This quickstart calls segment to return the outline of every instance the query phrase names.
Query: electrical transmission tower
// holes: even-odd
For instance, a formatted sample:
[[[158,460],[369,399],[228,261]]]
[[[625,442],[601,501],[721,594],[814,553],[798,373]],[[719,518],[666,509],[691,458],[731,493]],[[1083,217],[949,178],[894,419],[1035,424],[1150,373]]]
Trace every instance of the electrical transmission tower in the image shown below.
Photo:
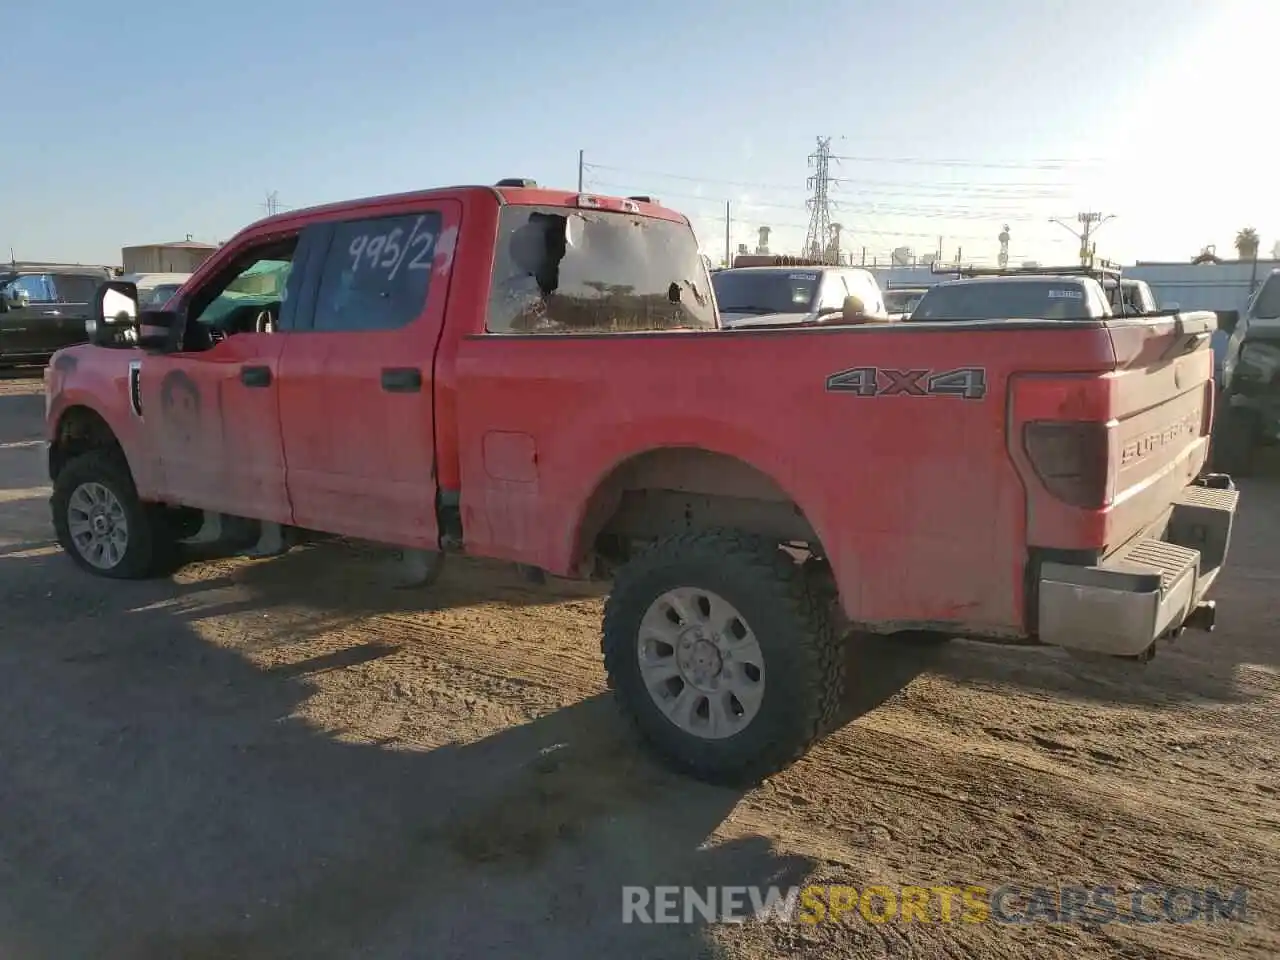
[[[817,150],[808,156],[808,164],[815,172],[807,178],[806,186],[813,194],[806,204],[811,213],[804,251],[804,256],[820,260],[825,258],[832,227],[829,194],[829,190],[832,180],[830,174],[831,152],[831,137],[817,139]]]
[[[272,191],[267,194],[265,202],[263,206],[268,216],[272,216],[276,214],[280,211],[280,206],[278,196],[278,191]]]

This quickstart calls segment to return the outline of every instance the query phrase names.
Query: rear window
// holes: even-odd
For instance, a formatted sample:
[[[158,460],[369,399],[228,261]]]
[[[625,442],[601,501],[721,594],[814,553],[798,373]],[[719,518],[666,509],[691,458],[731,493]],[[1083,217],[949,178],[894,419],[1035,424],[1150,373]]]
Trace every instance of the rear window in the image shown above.
[[[1082,284],[1059,281],[1019,281],[1013,282],[961,282],[934,287],[926,293],[910,317],[911,321],[956,321],[1002,319],[1047,319],[1062,320],[1091,318],[1088,294]]]
[[[486,330],[498,334],[587,334],[717,328],[717,317],[708,273],[692,230],[684,223],[620,213],[557,207],[507,206],[500,217]]]
[[[1259,291],[1250,312],[1253,317],[1264,319],[1280,319],[1280,274],[1273,273],[1267,279]]]
[[[802,269],[766,270],[726,270],[713,276],[713,283],[719,308],[722,313],[764,314],[783,313],[806,313],[812,310],[820,285],[821,273]]]

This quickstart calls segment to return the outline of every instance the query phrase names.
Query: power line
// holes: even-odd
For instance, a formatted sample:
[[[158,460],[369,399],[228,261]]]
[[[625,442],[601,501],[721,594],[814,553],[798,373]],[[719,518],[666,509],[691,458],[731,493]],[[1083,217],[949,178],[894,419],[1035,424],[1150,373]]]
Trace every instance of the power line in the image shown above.
[[[992,162],[956,159],[935,159],[912,157],[875,157],[839,155],[832,155],[831,159],[850,162],[952,167],[978,169],[1029,170],[1062,170],[1099,162],[1097,161],[1075,160],[1063,158],[1024,162]]]
[[[906,190],[927,190],[964,191],[972,189],[1010,191],[1010,199],[1019,199],[1012,191],[1033,188],[1065,187],[1070,184],[1050,183],[1039,181],[1003,181],[996,183],[974,183],[969,180],[949,183],[872,180],[860,178],[831,176],[829,182],[835,184],[877,188],[902,188]],[[589,171],[606,171],[627,174],[633,177],[677,180],[686,182],[754,189],[784,191],[797,191],[803,189],[797,184],[784,184],[739,180],[647,170],[588,162],[583,165]]]

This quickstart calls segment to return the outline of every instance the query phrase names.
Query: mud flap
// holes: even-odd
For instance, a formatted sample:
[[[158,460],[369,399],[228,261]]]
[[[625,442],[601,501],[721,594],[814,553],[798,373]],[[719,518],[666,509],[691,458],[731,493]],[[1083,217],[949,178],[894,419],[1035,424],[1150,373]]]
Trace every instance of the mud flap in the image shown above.
[[[404,549],[401,554],[401,560],[396,573],[394,585],[397,589],[421,588],[431,586],[438,578],[444,565],[445,556],[442,552],[418,549]]]
[[[267,558],[279,556],[289,551],[293,545],[286,535],[285,528],[274,522],[262,521],[260,525],[260,533],[256,544],[242,555],[253,558]]]
[[[223,533],[222,514],[217,512],[203,511],[203,517],[201,526],[195,534],[178,542],[187,545],[204,545],[216,543],[222,539]]]

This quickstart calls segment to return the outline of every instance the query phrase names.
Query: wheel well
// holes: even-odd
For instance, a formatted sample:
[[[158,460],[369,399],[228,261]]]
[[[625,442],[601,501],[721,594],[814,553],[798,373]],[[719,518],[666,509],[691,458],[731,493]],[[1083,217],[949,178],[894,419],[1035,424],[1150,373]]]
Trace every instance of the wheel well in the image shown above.
[[[588,504],[579,533],[577,555],[579,570],[590,571],[601,559],[608,567],[626,560],[635,541],[647,541],[684,532],[714,528],[731,528],[768,537],[783,543],[803,544],[816,554],[821,552],[816,533],[797,505],[777,482],[755,467],[734,457],[696,448],[663,448],[642,453],[621,463],[600,483]]]
[[[49,451],[49,473],[51,480],[55,479],[67,462],[84,453],[99,449],[121,449],[118,439],[103,417],[91,408],[83,406],[74,406],[65,411],[59,420],[55,436]]]

